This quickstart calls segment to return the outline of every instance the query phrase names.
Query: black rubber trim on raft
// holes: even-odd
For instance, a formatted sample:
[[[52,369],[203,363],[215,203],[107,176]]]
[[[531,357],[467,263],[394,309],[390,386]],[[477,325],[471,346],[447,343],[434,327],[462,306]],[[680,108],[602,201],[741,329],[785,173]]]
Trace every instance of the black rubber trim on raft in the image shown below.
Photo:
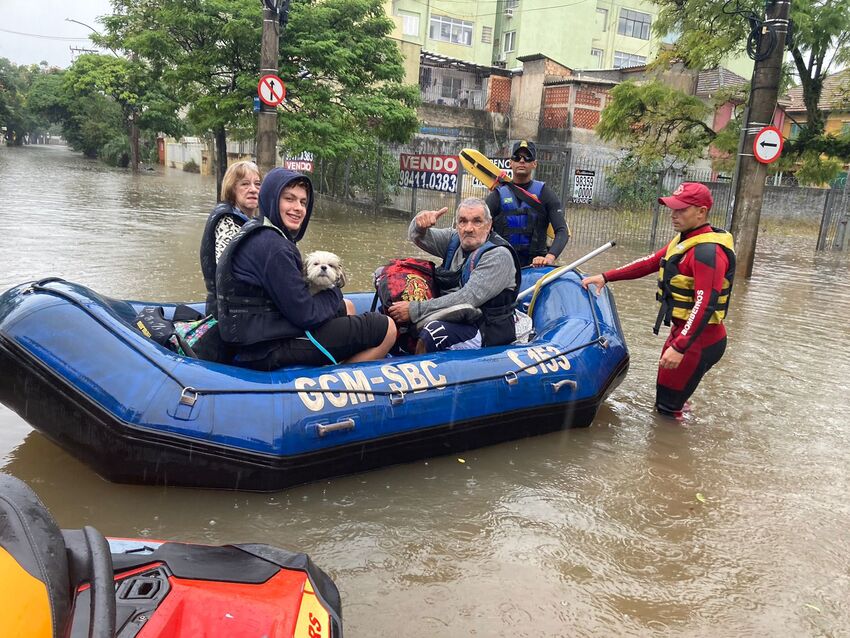
[[[165,563],[175,578],[232,583],[261,584],[266,582],[280,571],[280,566],[250,553],[233,546],[210,546],[172,542],[165,542],[150,554],[113,554],[114,571],[118,573],[154,563]]]
[[[586,427],[591,423],[601,402],[623,379],[629,367],[629,357],[625,358],[604,385],[606,389],[601,395],[566,405],[547,406],[452,423],[296,456],[283,457],[198,441],[189,437],[146,430],[118,419],[17,345],[0,335],[0,400],[48,438],[108,480],[124,483],[216,488],[252,491],[273,491],[309,482],[471,449],[572,427]]]

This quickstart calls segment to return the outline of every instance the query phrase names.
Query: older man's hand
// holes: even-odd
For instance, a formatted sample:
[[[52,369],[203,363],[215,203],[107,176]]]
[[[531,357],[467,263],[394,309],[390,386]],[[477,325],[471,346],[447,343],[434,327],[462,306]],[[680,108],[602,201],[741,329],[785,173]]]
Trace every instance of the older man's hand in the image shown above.
[[[448,210],[447,206],[439,210],[422,211],[417,214],[415,218],[415,222],[418,229],[423,231],[434,226],[441,216],[442,217]]]
[[[392,318],[397,325],[410,322],[409,306],[411,302],[405,301],[396,301],[387,310],[387,314]]]

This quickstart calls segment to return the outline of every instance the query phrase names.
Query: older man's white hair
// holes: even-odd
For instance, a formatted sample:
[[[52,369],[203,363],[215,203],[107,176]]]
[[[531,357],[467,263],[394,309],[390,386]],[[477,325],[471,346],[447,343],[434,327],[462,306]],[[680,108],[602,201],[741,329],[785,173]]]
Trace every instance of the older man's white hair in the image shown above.
[[[485,221],[492,221],[492,217],[491,212],[484,199],[476,198],[466,198],[459,203],[456,212],[455,218],[457,221],[457,217],[462,209],[469,208],[481,208],[484,213]]]

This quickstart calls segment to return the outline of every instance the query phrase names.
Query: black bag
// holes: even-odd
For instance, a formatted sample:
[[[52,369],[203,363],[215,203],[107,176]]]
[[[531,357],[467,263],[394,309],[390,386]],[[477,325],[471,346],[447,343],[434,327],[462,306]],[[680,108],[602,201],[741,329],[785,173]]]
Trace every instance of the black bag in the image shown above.
[[[134,325],[141,333],[164,347],[180,353],[194,358],[198,358],[191,346],[187,343],[183,335],[178,333],[175,329],[175,322],[190,322],[203,320],[203,315],[188,306],[178,305],[175,309],[173,320],[165,319],[164,310],[161,306],[149,306],[142,308],[134,320]]]

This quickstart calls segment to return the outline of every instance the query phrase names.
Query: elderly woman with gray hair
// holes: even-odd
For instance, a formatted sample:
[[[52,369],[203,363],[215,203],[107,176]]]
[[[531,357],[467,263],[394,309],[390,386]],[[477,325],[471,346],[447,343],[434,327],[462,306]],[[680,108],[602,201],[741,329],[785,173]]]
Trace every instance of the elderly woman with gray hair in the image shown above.
[[[436,222],[449,210],[422,211],[411,221],[408,238],[421,249],[444,260],[436,272],[442,296],[426,301],[395,302],[386,312],[398,323],[411,322],[419,329],[418,353],[452,349],[465,349],[508,344],[516,339],[515,301],[520,288],[521,276],[517,254],[508,242],[492,231],[492,216],[483,199],[469,198],[460,202],[455,215],[455,228],[435,228]]]
[[[252,161],[239,161],[230,165],[223,177],[219,203],[209,215],[202,236],[200,251],[200,261],[207,293],[206,315],[213,314],[215,309],[215,275],[217,262],[230,241],[247,221],[259,215],[259,194],[261,183],[260,168]]]

